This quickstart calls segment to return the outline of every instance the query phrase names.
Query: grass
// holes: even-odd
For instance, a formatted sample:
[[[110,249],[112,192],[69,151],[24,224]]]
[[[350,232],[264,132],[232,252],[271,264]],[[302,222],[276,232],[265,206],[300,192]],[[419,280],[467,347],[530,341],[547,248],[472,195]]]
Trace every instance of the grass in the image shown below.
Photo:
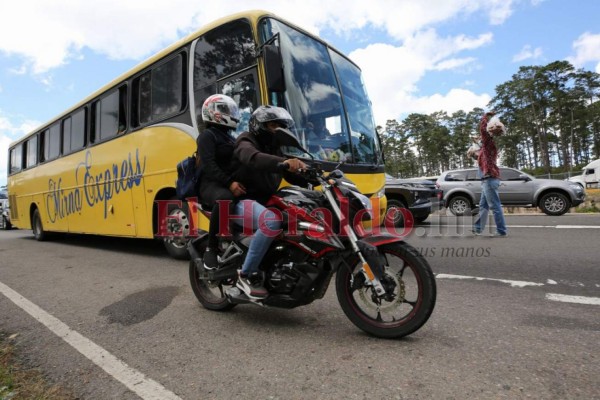
[[[584,203],[574,209],[575,213],[596,213],[600,212],[600,189],[586,189],[586,198]]]
[[[0,332],[0,400],[72,400],[76,398],[59,386],[49,384],[38,370],[25,368],[18,362],[15,352],[15,348],[11,342],[15,335],[8,337],[4,334]]]

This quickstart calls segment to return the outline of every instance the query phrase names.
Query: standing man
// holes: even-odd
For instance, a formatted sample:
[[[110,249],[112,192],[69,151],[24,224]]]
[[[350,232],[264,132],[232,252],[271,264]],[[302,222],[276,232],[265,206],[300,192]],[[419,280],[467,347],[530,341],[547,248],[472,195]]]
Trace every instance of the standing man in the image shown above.
[[[507,230],[503,212],[498,192],[500,181],[500,173],[497,164],[497,148],[493,138],[487,130],[488,120],[496,113],[492,111],[486,113],[481,120],[479,128],[482,146],[478,159],[478,163],[482,181],[482,191],[479,208],[479,214],[473,226],[473,234],[480,235],[484,229],[488,218],[488,214],[491,208],[495,221],[496,231],[491,237],[507,237]]]

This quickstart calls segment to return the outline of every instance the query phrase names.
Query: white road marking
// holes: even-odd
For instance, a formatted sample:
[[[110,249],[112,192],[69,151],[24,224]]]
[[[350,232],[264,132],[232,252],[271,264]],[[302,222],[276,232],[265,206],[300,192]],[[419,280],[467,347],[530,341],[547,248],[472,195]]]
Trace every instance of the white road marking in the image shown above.
[[[469,280],[471,279],[481,281],[495,281],[509,284],[513,287],[540,286],[544,286],[544,283],[538,283],[525,281],[507,280],[501,279],[489,278],[470,276],[459,275],[445,274],[437,274],[435,278],[442,279],[454,279]]]
[[[438,279],[476,280],[479,281],[492,281],[506,283],[511,285],[512,287],[543,286],[545,285],[544,283],[540,283],[525,281],[510,280],[461,275],[445,274],[437,274],[434,276]],[[549,300],[573,303],[583,304],[600,305],[600,298],[596,297],[591,297],[567,295],[547,293],[545,297]],[[556,281],[548,279],[546,284],[553,285],[557,285]],[[581,287],[586,286],[582,283],[578,283]]]
[[[568,295],[549,293],[546,294],[546,299],[554,301],[582,304],[596,305],[600,305],[600,298],[596,297],[589,297]]]
[[[506,227],[511,228],[542,228],[563,229],[600,229],[600,226],[590,225],[509,225]]]
[[[69,327],[61,321],[22,296],[11,288],[0,282],[0,292],[10,300],[86,357],[143,399],[153,400],[174,399],[182,400],[176,395],[157,382],[147,377],[142,373],[130,367],[125,363],[101,347]]]

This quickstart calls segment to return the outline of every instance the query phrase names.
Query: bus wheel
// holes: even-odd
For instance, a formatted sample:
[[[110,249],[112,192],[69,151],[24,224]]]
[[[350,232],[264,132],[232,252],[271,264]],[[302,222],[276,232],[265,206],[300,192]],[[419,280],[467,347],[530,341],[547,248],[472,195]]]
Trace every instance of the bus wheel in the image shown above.
[[[33,213],[32,220],[32,226],[33,234],[36,240],[39,241],[44,241],[48,239],[48,233],[44,230],[41,217],[38,209],[36,208]]]
[[[169,204],[168,209],[168,220],[166,224],[167,235],[163,240],[164,245],[169,255],[176,259],[186,260],[189,259],[189,254],[187,248],[187,243],[189,240],[190,230],[191,224],[189,220],[187,203],[182,201],[182,207],[174,204]]]

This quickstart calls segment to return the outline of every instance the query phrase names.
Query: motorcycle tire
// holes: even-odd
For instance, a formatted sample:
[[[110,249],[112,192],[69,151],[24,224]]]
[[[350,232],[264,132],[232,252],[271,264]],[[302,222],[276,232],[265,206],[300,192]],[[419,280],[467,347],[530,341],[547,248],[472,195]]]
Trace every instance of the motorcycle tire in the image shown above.
[[[351,322],[362,330],[372,335],[382,338],[400,338],[411,334],[423,326],[432,314],[436,300],[436,285],[434,275],[427,261],[415,248],[404,242],[396,242],[378,247],[379,252],[386,258],[384,274],[388,282],[394,281],[394,299],[390,301],[374,299],[372,287],[364,284],[362,279],[361,266],[357,258],[350,264],[352,271],[345,267],[340,267],[336,274],[336,293],[342,309]]]
[[[211,281],[199,278],[198,268],[194,260],[190,260],[189,267],[189,273],[190,283],[194,294],[203,307],[210,310],[217,311],[228,311],[237,305],[229,302],[225,294],[226,288],[235,284],[234,282],[229,280],[223,281]],[[205,243],[200,246],[200,253],[203,254],[206,247]]]

